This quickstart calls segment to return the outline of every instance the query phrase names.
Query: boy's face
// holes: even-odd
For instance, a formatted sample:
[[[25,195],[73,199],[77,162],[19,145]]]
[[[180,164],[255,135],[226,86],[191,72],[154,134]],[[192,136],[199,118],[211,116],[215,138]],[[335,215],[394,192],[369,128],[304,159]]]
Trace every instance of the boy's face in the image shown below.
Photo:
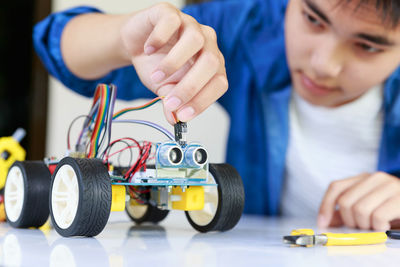
[[[299,95],[312,104],[330,107],[338,106],[353,101],[374,86],[382,83],[400,65],[400,27],[392,28],[383,23],[379,12],[376,11],[374,1],[366,5],[362,5],[357,9],[359,1],[354,0],[349,3],[345,0],[291,0],[286,13],[285,28],[287,56],[294,89]]]

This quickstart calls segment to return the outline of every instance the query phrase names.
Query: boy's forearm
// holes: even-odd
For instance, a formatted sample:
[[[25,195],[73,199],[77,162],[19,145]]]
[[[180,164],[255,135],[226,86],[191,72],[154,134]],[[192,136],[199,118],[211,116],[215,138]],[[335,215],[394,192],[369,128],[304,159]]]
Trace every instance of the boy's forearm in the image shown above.
[[[107,15],[95,13],[80,15],[71,20],[65,27],[61,39],[61,49],[64,61],[71,72],[84,79],[96,79],[102,77],[114,69],[133,64],[137,75],[142,84],[157,95],[164,96],[164,107],[171,125],[176,122],[171,113],[176,112],[178,120],[188,121],[199,114],[226,92],[228,88],[224,58],[218,47],[216,33],[211,27],[199,24],[194,18],[182,12],[173,5],[166,3],[160,3],[129,15]]]
[[[126,53],[121,40],[120,31],[121,27],[129,15],[109,15],[97,13],[91,13],[78,16],[70,21],[66,26],[63,32],[61,40],[61,48],[63,59],[69,70],[77,76],[84,79],[95,79],[103,76],[115,69],[131,64],[130,56]]]

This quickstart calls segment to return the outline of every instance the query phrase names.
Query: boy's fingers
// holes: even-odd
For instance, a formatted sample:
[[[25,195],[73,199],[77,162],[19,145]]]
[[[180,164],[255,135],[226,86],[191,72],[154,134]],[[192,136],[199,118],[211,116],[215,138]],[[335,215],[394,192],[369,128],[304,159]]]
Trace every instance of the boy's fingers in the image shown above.
[[[165,96],[173,89],[176,84],[168,84],[164,85],[158,89],[157,94],[159,96]],[[163,105],[163,110],[166,118],[168,122],[172,125],[176,124],[175,119],[171,111],[166,110],[165,105]]]
[[[366,230],[372,228],[372,217],[373,211],[379,207],[383,203],[388,199],[392,197],[400,194],[399,189],[391,183],[385,183],[378,186],[370,193],[364,197],[360,199],[357,203],[355,203],[352,209],[354,213],[354,217],[356,221],[357,226],[362,229]]]
[[[201,91],[186,104],[179,109],[177,113],[178,119],[182,121],[188,121],[190,120],[202,112],[224,94],[228,88],[228,82],[225,75],[217,74],[211,80]]]
[[[343,220],[346,226],[353,228],[359,226],[357,223],[358,218],[356,218],[356,214],[355,205],[358,201],[364,198],[373,191],[377,187],[384,183],[386,179],[381,179],[380,175],[382,175],[381,173],[377,173],[373,175],[365,174],[360,175],[361,179],[347,190],[338,198],[337,202]]]
[[[400,218],[396,219],[395,219],[390,222],[391,229],[400,229]]]
[[[197,23],[194,18],[182,13],[170,4],[159,4],[147,10],[145,14],[139,13],[134,17],[137,21],[139,16],[146,17],[148,22],[141,25],[146,32],[131,27],[133,22],[124,28],[123,40],[132,56],[139,55],[135,59],[134,65],[144,64],[150,61],[157,66],[149,76],[147,70],[143,70],[146,74],[145,84],[159,95],[167,96],[163,100],[166,118],[171,123],[175,123],[171,113],[180,109],[181,119],[187,120],[202,111],[221,96],[227,89],[227,81],[223,55],[219,50],[215,31],[210,27],[204,26]],[[159,51],[151,57],[143,56],[143,49],[146,55]],[[192,99],[201,99],[201,102]],[[203,89],[205,93],[200,93]],[[194,105],[187,105],[189,103]]]
[[[195,25],[190,25],[185,28],[181,36],[178,41],[168,53],[164,59],[162,60],[157,68],[157,71],[162,71],[167,78],[178,70],[197,53],[203,48],[204,42],[204,37]]]
[[[167,120],[171,125],[174,125],[176,122],[174,117],[172,113],[173,112],[167,111],[164,107],[163,109],[164,113]]]
[[[202,52],[198,59],[188,72],[183,78],[170,93],[166,98],[166,108],[171,111],[174,111],[191,100],[213,77],[217,72],[220,66],[219,59],[210,52]],[[220,91],[216,91],[215,94],[220,95]]]
[[[327,227],[330,223],[333,215],[336,209],[337,200],[340,195],[357,182],[365,176],[361,175],[350,178],[333,182],[330,184],[321,203],[319,211],[318,220],[318,227]]]
[[[164,85],[159,88],[158,89],[156,93],[158,96],[162,96],[164,97],[170,93],[176,85],[175,83],[169,83]]]
[[[335,211],[332,217],[331,221],[329,225],[331,227],[339,227],[343,225],[343,221],[341,216],[339,210],[335,210]]]
[[[162,3],[149,8],[144,11],[138,12],[132,15],[121,28],[121,38],[128,53],[132,56],[138,55],[143,53],[150,54],[157,50],[170,40],[179,29],[181,25],[181,21],[179,11],[170,4]]]
[[[372,227],[374,230],[381,231],[389,230],[390,228],[390,222],[396,220],[400,219],[400,197],[399,195],[395,197],[393,197],[388,200],[382,205],[373,212],[372,217]]]
[[[166,44],[171,38],[179,29],[181,27],[182,21],[178,11],[175,7],[167,3],[163,3],[149,9],[148,20],[154,28],[148,37],[144,45],[144,50],[146,54],[150,54],[157,50]]]
[[[187,103],[205,87],[216,74],[223,77],[216,78],[216,80],[221,79],[223,83],[227,85],[227,80],[223,57],[218,47],[216,40],[215,31],[209,27],[202,26],[201,29],[205,37],[205,41],[204,46],[195,63],[173,90],[167,97],[167,102],[169,98],[176,98],[180,100],[180,104],[173,106],[166,106],[171,111],[176,110]],[[214,91],[206,93],[213,95],[208,99],[204,99],[204,105],[208,106],[226,92],[226,88],[220,86],[216,86]],[[203,111],[201,107],[193,106],[195,114],[199,114],[198,110]],[[192,117],[190,116],[185,116],[185,118]],[[188,109],[186,114],[190,113]],[[216,82],[220,83],[221,81]]]
[[[342,224],[344,224],[339,210],[335,210],[330,221],[324,221],[325,218],[324,217],[320,215],[318,218],[318,222],[317,223],[318,227],[324,227],[322,228],[331,227],[339,227],[344,225]]]

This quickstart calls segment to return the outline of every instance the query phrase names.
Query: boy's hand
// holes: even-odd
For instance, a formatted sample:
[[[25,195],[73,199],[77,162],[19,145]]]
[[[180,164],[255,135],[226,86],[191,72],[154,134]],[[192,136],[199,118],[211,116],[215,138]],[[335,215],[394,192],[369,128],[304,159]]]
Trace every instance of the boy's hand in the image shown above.
[[[183,13],[172,5],[163,3],[132,15],[122,27],[121,32],[121,37],[126,54],[132,62],[143,84],[156,94],[167,96],[164,100],[164,108],[169,122],[173,123],[172,111],[176,111],[179,120],[186,121],[191,119],[200,113],[225,93],[228,87],[223,55],[218,48],[215,31],[210,27],[202,25],[190,16]]]
[[[383,231],[388,229],[395,224],[400,222],[400,179],[386,173],[380,172],[372,174],[364,174],[331,183],[325,195],[320,208],[318,219],[318,226],[323,227],[345,225],[352,228],[371,229]]]

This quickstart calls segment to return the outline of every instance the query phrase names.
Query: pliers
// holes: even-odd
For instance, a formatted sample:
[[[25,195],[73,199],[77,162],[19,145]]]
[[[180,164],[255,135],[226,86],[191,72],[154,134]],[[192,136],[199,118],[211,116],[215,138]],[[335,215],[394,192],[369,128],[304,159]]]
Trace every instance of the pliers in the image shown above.
[[[313,229],[298,229],[293,231],[292,231],[291,235],[283,237],[283,242],[287,244],[309,247],[315,245],[336,246],[357,245],[378,244],[386,242],[387,236],[385,232],[358,233],[327,233],[319,234],[315,235]]]

